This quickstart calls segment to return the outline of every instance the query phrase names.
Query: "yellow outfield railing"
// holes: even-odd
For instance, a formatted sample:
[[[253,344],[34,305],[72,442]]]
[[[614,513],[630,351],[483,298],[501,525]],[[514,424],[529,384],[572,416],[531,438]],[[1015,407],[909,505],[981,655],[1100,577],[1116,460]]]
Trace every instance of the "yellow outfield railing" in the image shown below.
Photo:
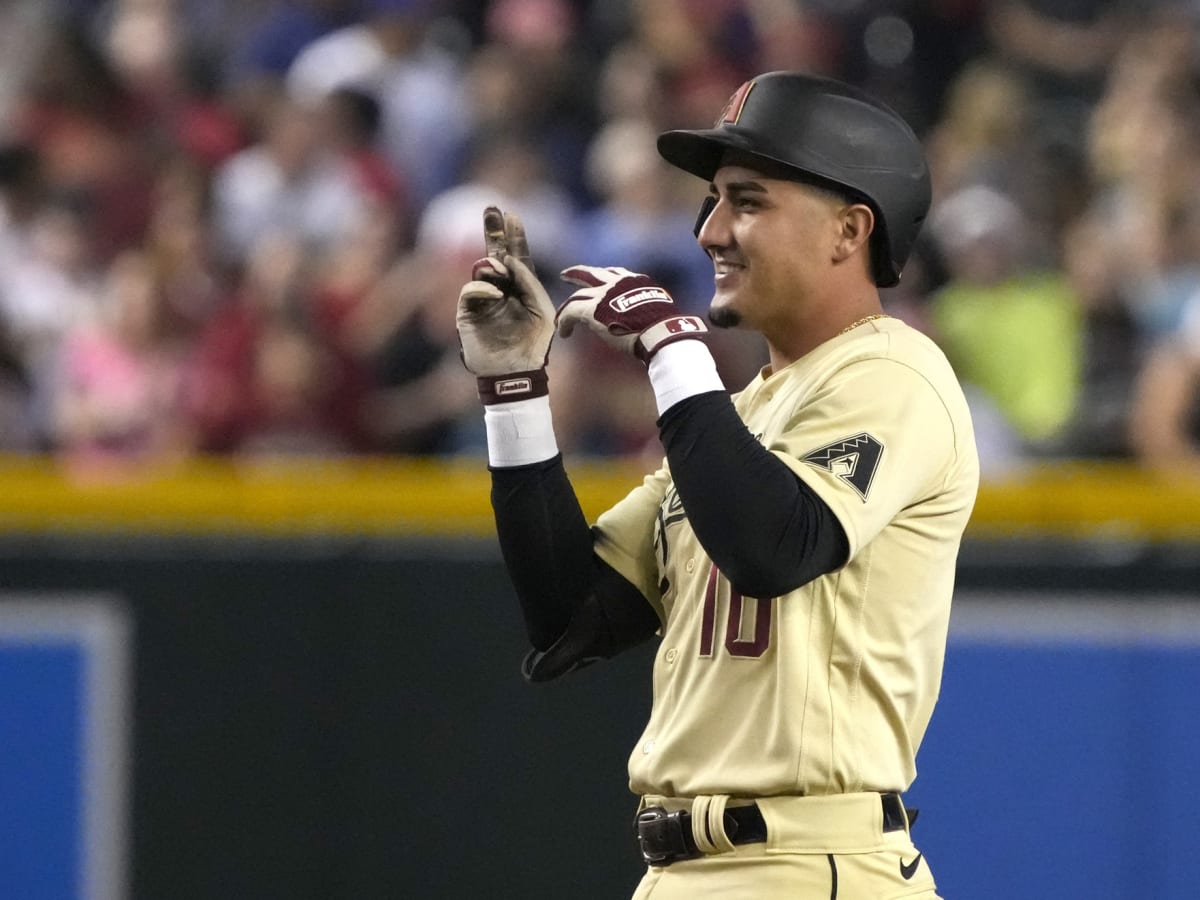
[[[407,536],[489,536],[492,532],[489,476],[482,461],[383,458],[251,460],[201,459],[122,472],[71,469],[48,457],[0,457],[0,532],[119,532],[282,535],[321,532]],[[968,535],[975,537],[1034,535],[1200,541],[1200,479],[1146,471],[1124,464],[1074,462],[1045,464],[982,485]],[[594,517],[639,482],[645,470],[631,461],[573,461],[567,467],[587,516]]]
[[[287,458],[267,460],[200,459],[133,470],[77,470],[45,457],[0,457],[0,532],[57,532],[244,533],[278,535],[318,532],[389,535],[482,536],[494,533],[489,493],[491,480],[484,461],[383,458],[316,459]],[[584,509],[596,514],[640,479],[641,473],[626,465],[581,465],[573,478]]]

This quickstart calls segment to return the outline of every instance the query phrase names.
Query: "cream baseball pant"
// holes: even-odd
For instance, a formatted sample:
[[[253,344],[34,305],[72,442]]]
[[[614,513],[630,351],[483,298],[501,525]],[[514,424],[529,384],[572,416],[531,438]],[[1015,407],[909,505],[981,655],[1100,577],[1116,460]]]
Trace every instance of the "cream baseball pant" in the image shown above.
[[[893,900],[897,898],[940,900],[930,868],[912,842],[908,828],[884,832],[880,795],[874,792],[828,796],[760,798],[756,801],[767,827],[767,841],[735,846],[724,833],[721,813],[725,805],[737,805],[740,801],[720,796],[681,799],[650,796],[642,799],[642,807],[662,806],[669,810],[690,809],[696,843],[707,852],[701,858],[678,861],[663,867],[648,867],[632,900],[695,900],[714,897],[723,900]]]

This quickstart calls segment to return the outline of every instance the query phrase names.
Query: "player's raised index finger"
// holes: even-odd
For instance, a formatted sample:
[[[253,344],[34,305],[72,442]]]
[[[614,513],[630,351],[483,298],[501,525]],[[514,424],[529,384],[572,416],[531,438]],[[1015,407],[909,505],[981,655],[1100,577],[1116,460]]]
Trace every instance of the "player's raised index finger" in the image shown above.
[[[509,253],[519,259],[528,266],[530,262],[530,256],[527,238],[523,224],[519,217],[512,213],[505,213],[504,218],[504,225]]]
[[[509,253],[509,245],[506,230],[506,219],[498,207],[489,206],[484,209],[483,219],[486,255],[494,259],[501,260]]]

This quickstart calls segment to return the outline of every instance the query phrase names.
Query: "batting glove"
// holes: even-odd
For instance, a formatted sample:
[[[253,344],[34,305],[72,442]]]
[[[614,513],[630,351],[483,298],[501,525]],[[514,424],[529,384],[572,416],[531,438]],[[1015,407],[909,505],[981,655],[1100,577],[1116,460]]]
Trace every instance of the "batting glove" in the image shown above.
[[[567,338],[580,322],[600,335],[610,344],[625,352],[631,353],[648,365],[651,359],[662,347],[679,340],[701,338],[708,330],[702,318],[681,312],[668,292],[655,284],[649,277],[618,267],[601,268],[580,265],[562,271],[563,280],[583,286],[571,295],[557,311],[558,333]]]
[[[463,362],[476,376],[481,400],[485,405],[544,396],[549,392],[545,368],[555,329],[555,309],[549,296],[532,271],[524,229],[516,214],[503,214],[496,207],[488,207],[484,213],[485,247],[488,255],[474,263],[471,280],[460,291],[456,320]]]

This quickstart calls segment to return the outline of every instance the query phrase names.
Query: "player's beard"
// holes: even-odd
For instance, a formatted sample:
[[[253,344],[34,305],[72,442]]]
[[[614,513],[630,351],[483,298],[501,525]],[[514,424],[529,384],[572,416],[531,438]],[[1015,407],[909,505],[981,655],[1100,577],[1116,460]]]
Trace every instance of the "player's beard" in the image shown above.
[[[737,310],[727,306],[711,307],[708,313],[708,319],[715,327],[723,329],[730,329],[737,328],[742,323],[742,316]]]

